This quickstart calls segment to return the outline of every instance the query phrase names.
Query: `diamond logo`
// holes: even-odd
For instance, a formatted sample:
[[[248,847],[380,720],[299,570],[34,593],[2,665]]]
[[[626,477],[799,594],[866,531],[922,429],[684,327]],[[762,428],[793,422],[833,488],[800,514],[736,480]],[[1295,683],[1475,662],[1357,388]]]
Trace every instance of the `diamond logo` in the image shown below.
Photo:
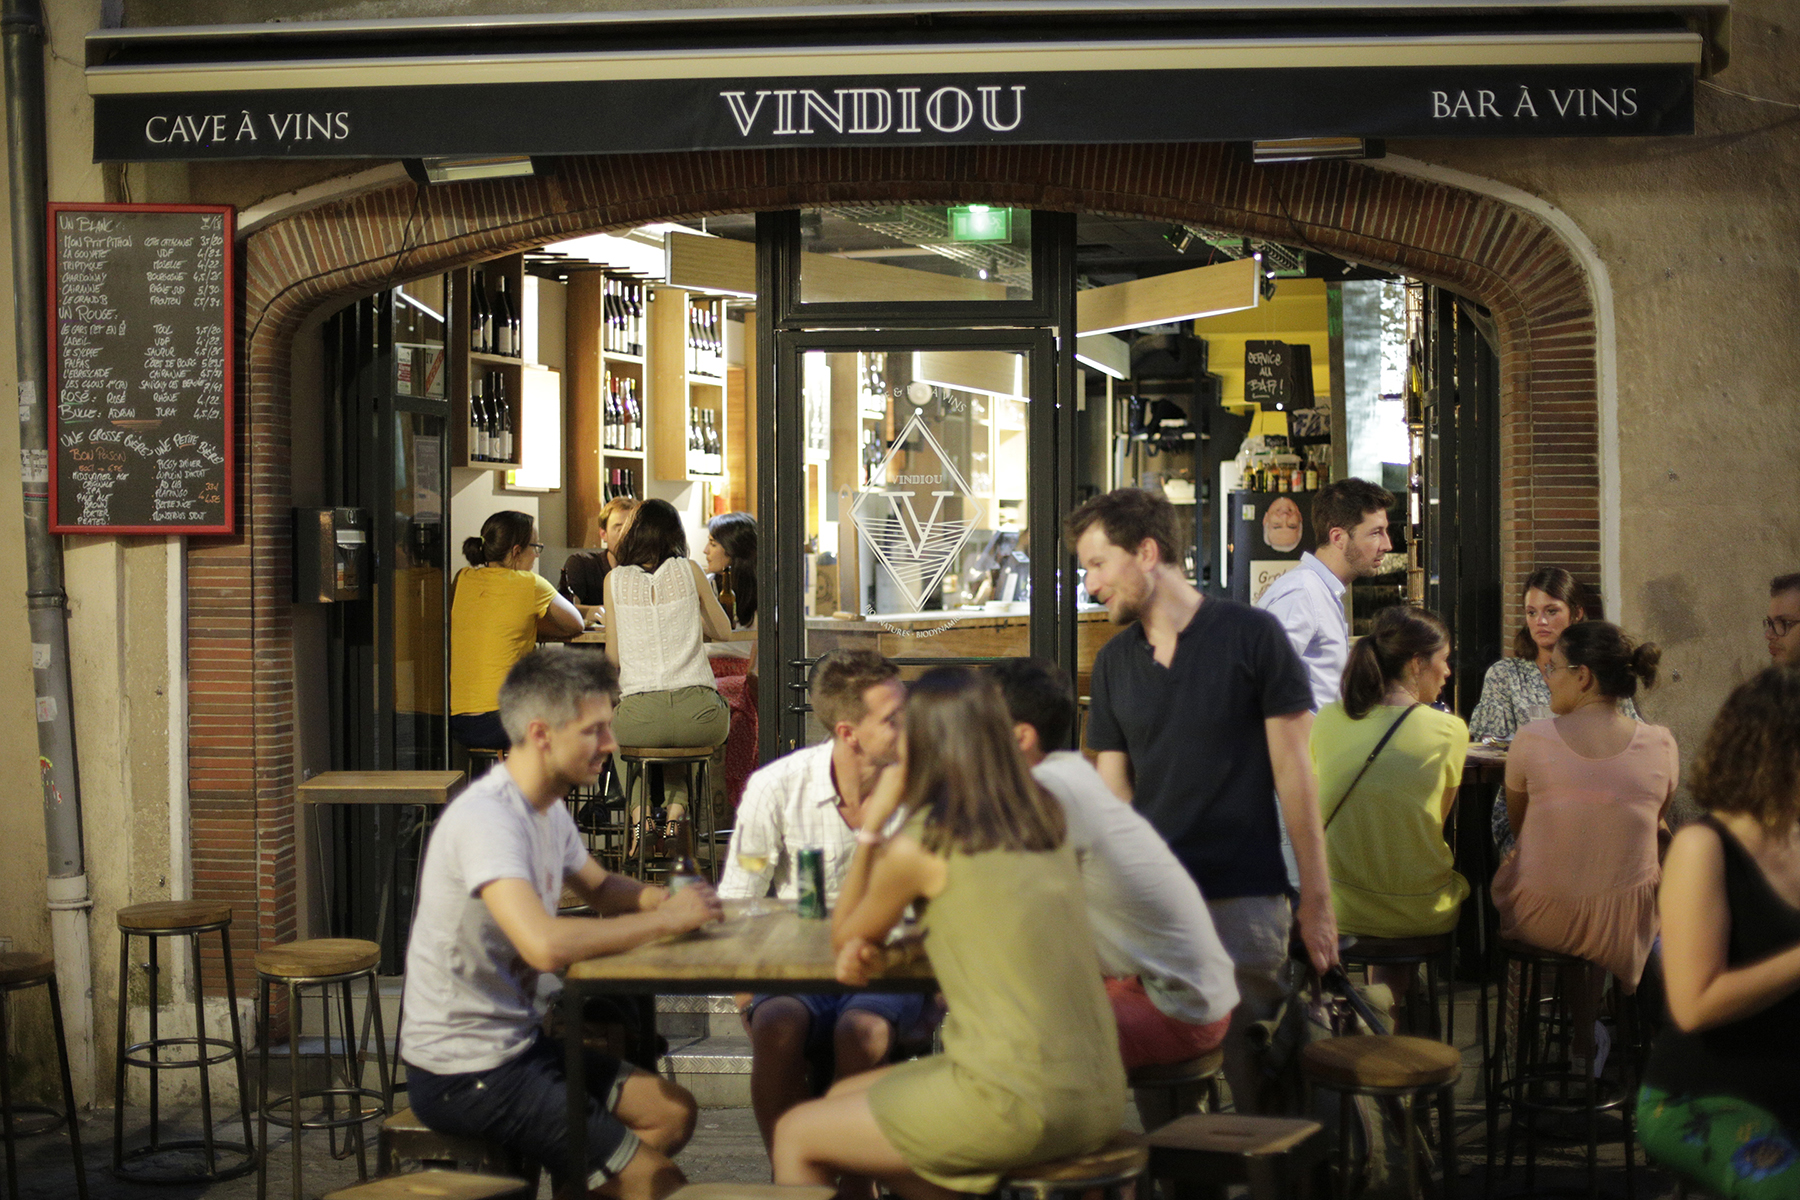
[[[859,493],[851,508],[851,520],[914,611],[921,611],[925,600],[934,593],[983,516],[983,507],[949,456],[924,423],[921,411],[913,413],[875,471],[869,490]]]

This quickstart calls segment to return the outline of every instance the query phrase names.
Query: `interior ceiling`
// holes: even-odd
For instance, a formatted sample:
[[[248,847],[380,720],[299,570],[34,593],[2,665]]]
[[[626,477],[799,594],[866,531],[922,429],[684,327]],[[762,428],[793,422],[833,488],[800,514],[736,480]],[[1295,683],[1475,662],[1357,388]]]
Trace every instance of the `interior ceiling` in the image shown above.
[[[1202,227],[1138,218],[1086,213],[1076,215],[1076,266],[1078,287],[1104,286],[1229,261],[1261,250],[1280,275],[1319,278],[1329,281],[1397,279],[1393,273],[1340,259],[1300,244],[1256,241]],[[842,254],[864,260],[967,276],[986,266],[994,278],[1011,283],[1028,283],[1029,246],[996,246],[980,243],[953,243],[939,233],[944,223],[941,207],[845,206],[803,211],[803,236],[808,252]],[[682,223],[698,232],[746,241],[755,241],[756,214],[744,213],[693,219]],[[1282,270],[1297,261],[1300,268]]]

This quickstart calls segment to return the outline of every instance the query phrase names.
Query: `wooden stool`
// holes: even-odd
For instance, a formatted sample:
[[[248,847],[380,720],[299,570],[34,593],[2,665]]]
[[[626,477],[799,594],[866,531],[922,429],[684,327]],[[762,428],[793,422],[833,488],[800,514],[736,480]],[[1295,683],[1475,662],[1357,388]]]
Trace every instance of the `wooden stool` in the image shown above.
[[[476,1136],[447,1134],[428,1128],[409,1107],[384,1119],[378,1135],[378,1171],[383,1177],[433,1168],[511,1177],[536,1183],[537,1167],[528,1165],[523,1157],[495,1140]]]
[[[1205,1195],[1223,1198],[1227,1184],[1249,1183],[1252,1200],[1279,1200],[1310,1195],[1310,1166],[1322,1126],[1310,1120],[1214,1113],[1185,1115],[1145,1137],[1150,1151],[1149,1173],[1153,1179],[1173,1185],[1198,1185]]]
[[[0,952],[0,1126],[4,1132],[8,1193],[15,1200],[19,1196],[15,1141],[17,1136],[47,1132],[66,1122],[69,1130],[78,1200],[87,1200],[85,1172],[54,962],[50,955],[25,952]],[[40,1105],[14,1104],[12,1093],[11,1059],[5,1050],[11,1045],[10,1004],[13,992],[40,986],[47,987],[65,1107],[61,1112]],[[16,1121],[22,1114],[52,1118],[46,1123],[27,1129],[19,1128]]]
[[[289,943],[259,952],[254,959],[259,981],[260,1065],[258,1129],[258,1200],[266,1197],[269,1122],[291,1129],[293,1149],[293,1200],[302,1199],[302,1134],[305,1129],[326,1129],[336,1156],[335,1133],[340,1128],[349,1130],[355,1147],[360,1179],[367,1179],[363,1124],[387,1113],[391,1088],[376,978],[380,949],[376,943],[358,939],[314,939]],[[326,1065],[325,1086],[302,1092],[300,1086],[301,988],[320,987],[324,1002],[324,1042]],[[268,1043],[271,1024],[271,988],[277,985],[286,988],[289,1050],[289,1092],[271,1102],[269,1095]],[[362,1047],[354,1042],[351,985],[360,978],[367,980],[367,1009]],[[343,1047],[342,1085],[332,1077],[335,1065],[331,1032],[332,988],[337,986]],[[363,1087],[362,1072],[370,1021],[373,1025],[380,1091]],[[322,1101],[320,1115],[308,1118],[301,1113],[301,1103],[310,1100]],[[336,1112],[340,1100],[350,1107],[343,1116]]]
[[[1058,1159],[1008,1172],[1002,1178],[996,1193],[1005,1200],[1079,1200],[1086,1193],[1097,1190],[1108,1200],[1121,1200],[1128,1186],[1143,1174],[1149,1160],[1149,1150],[1141,1137],[1121,1130],[1098,1150],[1088,1154]]]
[[[1620,1039],[1616,1048],[1627,1068],[1625,1086],[1607,1096],[1602,1081],[1578,1067],[1567,1047],[1573,1032],[1569,1007],[1555,984],[1561,972],[1593,969],[1587,960],[1500,938],[1500,1015],[1489,1070],[1487,1105],[1487,1176],[1491,1182],[1498,1139],[1498,1114],[1503,1105],[1510,1111],[1504,1170],[1510,1173],[1516,1136],[1522,1126],[1526,1142],[1526,1190],[1535,1194],[1537,1116],[1547,1113],[1586,1116],[1588,1135],[1588,1197],[1598,1197],[1598,1113],[1616,1109],[1622,1117],[1627,1198],[1635,1196],[1634,1112],[1637,1021],[1635,997],[1620,996]],[[1508,1038],[1505,1015],[1511,1000],[1517,1039],[1508,1071]],[[1518,986],[1512,987],[1512,965],[1518,964]],[[1560,1039],[1560,1050],[1551,1045]]]
[[[1443,1042],[1407,1036],[1357,1035],[1325,1039],[1304,1045],[1301,1055],[1303,1074],[1311,1085],[1338,1092],[1341,1098],[1338,1150],[1338,1186],[1343,1195],[1351,1194],[1350,1129],[1353,1119],[1353,1096],[1394,1097],[1401,1099],[1408,1196],[1419,1194],[1414,1131],[1417,1124],[1413,1101],[1420,1094],[1434,1092],[1438,1094],[1444,1166],[1443,1196],[1454,1200],[1457,1175],[1454,1136],[1454,1086],[1461,1074],[1461,1054]]]
[[[832,1200],[836,1189],[824,1186],[786,1185],[747,1183],[705,1183],[685,1185],[669,1196],[666,1200]]]
[[[535,1193],[534,1186],[515,1178],[441,1170],[430,1170],[383,1178],[358,1184],[326,1194],[321,1200],[529,1200]]]
[[[463,748],[468,760],[466,776],[472,782],[503,761],[506,756],[506,752],[490,748]]]
[[[251,1142],[248,1088],[237,1008],[229,931],[234,912],[228,903],[202,901],[166,901],[131,905],[116,912],[120,939],[113,1173],[136,1182],[159,1183],[210,1182],[237,1177],[256,1167],[256,1154]],[[159,939],[172,937],[187,938],[193,973],[194,1036],[170,1038],[159,1036]],[[197,1069],[200,1089],[202,1138],[163,1141],[159,1126],[160,1081],[163,1070]],[[231,1040],[207,1037],[200,935],[215,932],[220,934]],[[243,1140],[237,1144],[215,1140],[209,1067],[228,1061],[235,1062]],[[124,1119],[127,1065],[150,1070],[149,1144],[125,1153]],[[127,1045],[130,946],[134,936],[147,941],[148,1040]],[[205,1170],[134,1169],[165,1153],[203,1150]],[[242,1156],[242,1161],[221,1172],[216,1161],[218,1150]],[[193,1047],[193,1056],[172,1060],[161,1057],[169,1047]]]
[[[662,747],[622,746],[614,753],[624,766],[624,790],[629,814],[637,782],[643,776],[646,791],[638,817],[637,855],[638,877],[645,878],[650,840],[642,828],[648,824],[650,809],[646,769],[653,767],[662,772],[673,765],[686,768],[689,798],[689,831],[710,842],[711,802],[706,790],[709,764],[718,747]],[[703,814],[707,828],[703,831],[699,823]],[[690,837],[689,854],[694,850]]]
[[[1215,1050],[1197,1058],[1171,1064],[1141,1066],[1129,1071],[1127,1083],[1133,1090],[1141,1122],[1146,1131],[1161,1127],[1180,1116],[1203,1111],[1217,1111],[1220,1105],[1219,1082],[1222,1075],[1223,1051]]]

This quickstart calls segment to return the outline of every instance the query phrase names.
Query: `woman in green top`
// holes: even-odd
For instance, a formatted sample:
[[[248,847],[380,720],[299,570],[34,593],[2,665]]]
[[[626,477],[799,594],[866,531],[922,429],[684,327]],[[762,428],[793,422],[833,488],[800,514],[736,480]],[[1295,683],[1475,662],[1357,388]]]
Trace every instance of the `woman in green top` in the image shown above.
[[[1378,612],[1370,632],[1352,648],[1341,686],[1343,699],[1322,709],[1314,723],[1311,745],[1320,788],[1333,900],[1340,932],[1370,938],[1404,938],[1441,934],[1453,929],[1470,885],[1453,867],[1453,855],[1443,831],[1456,797],[1469,739],[1468,728],[1458,716],[1432,708],[1449,674],[1449,638],[1442,620],[1426,610],[1399,605]],[[1394,986],[1398,998],[1411,983],[1412,967],[1377,980]],[[1371,761],[1370,754],[1392,729],[1392,734]]]
[[[884,943],[909,903],[923,906],[923,945],[950,1010],[942,1028],[944,1053],[840,1081],[824,1098],[799,1105],[783,1116],[774,1133],[772,1156],[777,1184],[837,1184],[844,1177],[870,1177],[908,1200],[991,1193],[1005,1170],[1097,1149],[1121,1127],[1126,1085],[1115,1030],[1088,924],[1082,887],[1059,805],[1032,780],[1016,749],[1005,704],[994,683],[966,670],[945,667],[925,674],[910,690],[900,763],[886,771],[862,812],[858,843],[832,919],[840,980],[860,987],[905,950]],[[901,803],[910,817],[891,839],[880,834]]]

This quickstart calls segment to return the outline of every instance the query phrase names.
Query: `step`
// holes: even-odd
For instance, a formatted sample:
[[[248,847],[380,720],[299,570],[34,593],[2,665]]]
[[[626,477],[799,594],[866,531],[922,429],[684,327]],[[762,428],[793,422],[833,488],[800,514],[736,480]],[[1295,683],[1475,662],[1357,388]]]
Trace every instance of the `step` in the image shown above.
[[[733,1036],[712,1036],[673,1044],[659,1065],[665,1077],[687,1089],[701,1107],[747,1107],[750,1103],[751,1049],[749,1039],[741,1033]]]
[[[672,1043],[710,1037],[729,1037],[742,1035],[744,1031],[734,998],[728,995],[714,996],[657,996],[656,1003],[656,1028]]]

